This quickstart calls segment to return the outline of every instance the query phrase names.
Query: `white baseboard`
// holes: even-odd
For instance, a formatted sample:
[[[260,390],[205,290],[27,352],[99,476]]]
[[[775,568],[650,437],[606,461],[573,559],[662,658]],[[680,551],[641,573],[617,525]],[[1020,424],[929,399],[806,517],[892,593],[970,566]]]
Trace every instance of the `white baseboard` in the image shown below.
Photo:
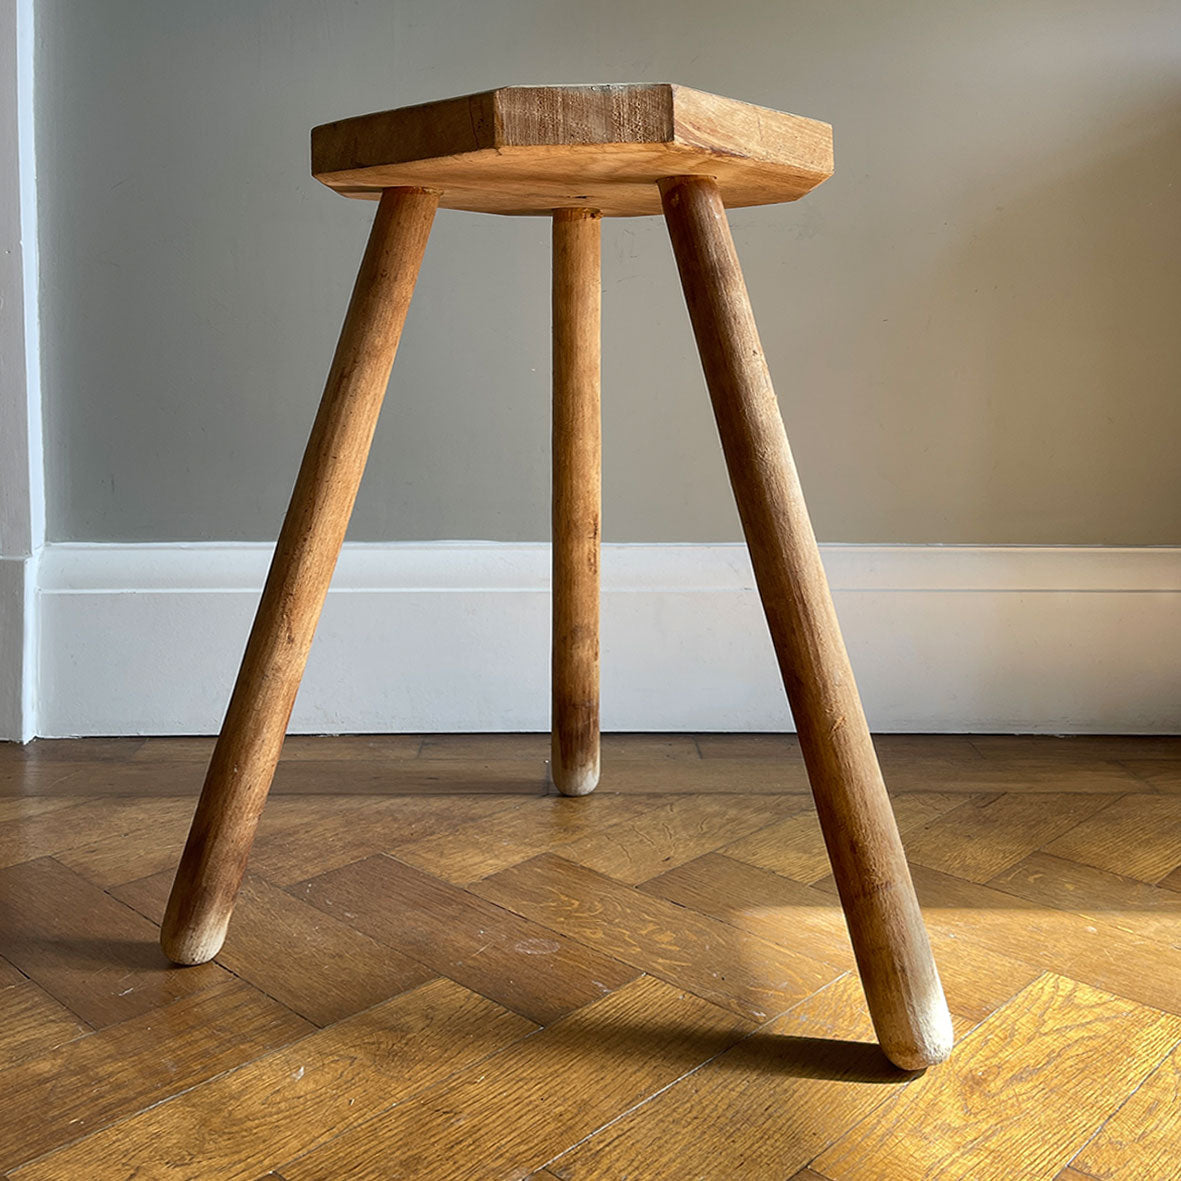
[[[888,546],[829,545],[823,550],[844,631],[872,728],[898,732],[1177,732],[1181,727],[1181,549]],[[549,547],[495,543],[347,545],[330,595],[291,724],[294,732],[536,731],[548,728]],[[94,545],[60,544],[48,547],[40,559],[40,735],[211,734],[220,724],[269,560],[269,545]],[[783,730],[792,728],[744,548],[739,545],[607,545],[603,552],[602,723],[606,730]]]

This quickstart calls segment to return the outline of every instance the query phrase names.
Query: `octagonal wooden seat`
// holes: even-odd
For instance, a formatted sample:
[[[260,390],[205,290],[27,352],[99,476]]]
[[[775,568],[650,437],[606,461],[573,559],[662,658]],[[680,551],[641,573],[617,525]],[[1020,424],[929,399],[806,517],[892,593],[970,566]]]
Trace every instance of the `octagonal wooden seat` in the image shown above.
[[[660,214],[659,181],[673,175],[713,176],[727,207],[780,203],[800,198],[833,173],[832,128],[825,123],[671,84],[577,86],[514,86],[352,118],[319,126],[312,132],[312,170],[315,177],[344,196],[374,199],[391,186],[438,188],[442,208],[504,214],[551,214],[555,208],[590,208],[607,217]]]
[[[163,950],[177,963],[204,963],[222,945],[321,610],[350,516],[436,208],[553,217],[552,783],[566,796],[587,795],[599,782],[600,218],[664,213],[764,611],[793,714],[871,1015],[885,1053],[900,1066],[912,1069],[942,1060],[951,1049],[952,1027],[796,473],[724,208],[795,200],[833,171],[829,125],[676,86],[662,85],[513,87],[326,124],[313,132],[313,172],[343,195],[380,200],[324,393],[162,925]]]

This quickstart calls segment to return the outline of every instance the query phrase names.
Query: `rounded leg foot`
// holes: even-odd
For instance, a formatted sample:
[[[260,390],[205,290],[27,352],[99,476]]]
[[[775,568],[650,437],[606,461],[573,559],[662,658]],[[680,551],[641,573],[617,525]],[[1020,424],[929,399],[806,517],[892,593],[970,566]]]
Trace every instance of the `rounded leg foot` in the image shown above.
[[[160,945],[165,955],[172,963],[182,966],[194,966],[209,962],[219,953],[226,937],[230,917],[228,913],[221,921],[206,920],[203,924],[193,920],[184,926],[177,926],[170,922],[167,915],[161,928]]]
[[[573,766],[563,766],[555,753],[550,764],[550,780],[562,795],[572,797],[589,795],[598,785],[600,774],[599,761],[597,757],[591,762]]]
[[[916,1011],[908,1015],[892,1031],[878,1031],[881,1048],[888,1059],[901,1069],[910,1071],[921,1070],[945,1061],[954,1047],[954,1032],[950,1015],[940,987],[931,996],[915,999],[919,1001]]]

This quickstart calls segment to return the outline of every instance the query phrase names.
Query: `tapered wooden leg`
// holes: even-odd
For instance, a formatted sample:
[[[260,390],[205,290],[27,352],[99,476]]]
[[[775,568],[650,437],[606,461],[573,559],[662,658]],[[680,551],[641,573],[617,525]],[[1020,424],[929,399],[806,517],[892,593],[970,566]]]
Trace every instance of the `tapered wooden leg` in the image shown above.
[[[553,229],[552,640],[552,735],[551,778],[559,790],[568,797],[589,794],[598,783],[600,764],[599,713],[599,561],[600,539],[600,215],[596,210],[555,210]]]
[[[323,396],[275,552],[249,641],[173,886],[162,928],[161,944],[168,958],[180,964],[203,963],[216,955],[222,945],[260,813],[268,793],[314,633],[349,520],[437,204],[437,193],[400,187],[382,195]]]
[[[841,634],[757,331],[717,184],[709,178],[677,177],[660,182],[664,210],[758,586],[795,722],[874,1026],[885,1054],[900,1067],[913,1070],[941,1061],[949,1054],[954,1038],[950,1018]]]

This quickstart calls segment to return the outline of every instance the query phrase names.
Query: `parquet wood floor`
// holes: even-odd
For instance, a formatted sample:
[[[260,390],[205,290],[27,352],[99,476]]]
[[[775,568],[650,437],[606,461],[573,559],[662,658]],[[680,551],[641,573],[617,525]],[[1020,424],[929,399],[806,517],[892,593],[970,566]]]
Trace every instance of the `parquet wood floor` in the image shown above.
[[[0,1174],[14,1181],[468,1179],[556,1181],[1181,1181],[1181,738],[882,736],[877,741],[957,1029],[957,1047],[948,1063],[919,1074],[894,1069],[875,1047],[794,737],[787,735],[606,735],[600,791],[568,801],[547,790],[545,735],[489,735],[290,738],[226,946],[213,965],[173,969],[156,949],[156,929],[212,740],[152,738],[64,740],[0,746]]]

